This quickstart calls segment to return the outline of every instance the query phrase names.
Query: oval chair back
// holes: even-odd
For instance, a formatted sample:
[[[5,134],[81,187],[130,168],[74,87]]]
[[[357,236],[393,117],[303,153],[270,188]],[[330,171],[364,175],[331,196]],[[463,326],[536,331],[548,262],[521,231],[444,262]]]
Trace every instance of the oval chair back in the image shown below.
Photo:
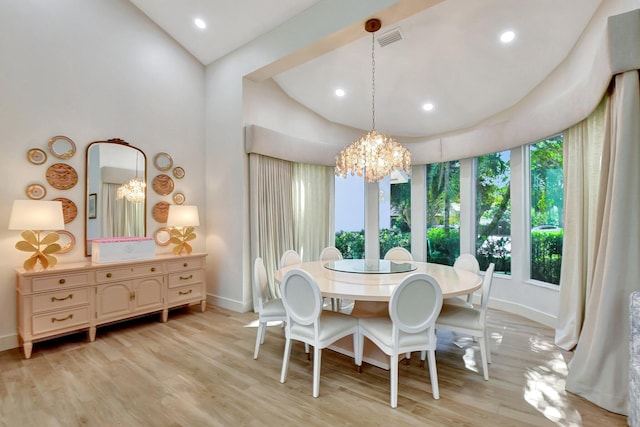
[[[384,256],[384,260],[397,261],[413,261],[413,257],[411,253],[407,249],[400,247],[394,247],[389,250]]]
[[[290,265],[299,264],[302,262],[300,255],[294,250],[291,250],[291,249],[284,252],[280,259],[279,268],[282,268]]]
[[[335,247],[333,246],[329,246],[324,248],[321,252],[319,257],[320,261],[336,261],[344,259],[342,253]]]

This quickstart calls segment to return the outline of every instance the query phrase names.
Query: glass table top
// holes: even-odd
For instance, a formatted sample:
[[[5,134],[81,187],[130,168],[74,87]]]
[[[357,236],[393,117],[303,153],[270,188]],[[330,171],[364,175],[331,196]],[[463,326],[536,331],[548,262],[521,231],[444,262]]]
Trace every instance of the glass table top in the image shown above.
[[[416,266],[408,262],[403,262],[386,260],[366,259],[344,259],[346,260],[330,261],[324,264],[324,267],[330,270],[341,272],[352,273],[383,274],[404,273],[416,270]]]

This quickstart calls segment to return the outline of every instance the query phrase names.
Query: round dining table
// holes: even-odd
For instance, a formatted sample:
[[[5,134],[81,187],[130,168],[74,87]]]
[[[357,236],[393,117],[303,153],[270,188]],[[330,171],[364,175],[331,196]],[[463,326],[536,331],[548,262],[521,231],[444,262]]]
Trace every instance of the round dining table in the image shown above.
[[[354,300],[359,301],[389,301],[394,288],[408,275],[414,273],[427,273],[436,279],[442,290],[443,298],[448,298],[471,293],[480,288],[482,283],[481,276],[472,272],[449,266],[438,264],[414,261],[362,260],[342,260],[338,261],[319,261],[305,262],[284,267],[275,272],[275,279],[279,284],[288,270],[299,268],[307,271],[317,282],[323,297]]]
[[[322,261],[305,262],[284,267],[275,272],[275,279],[279,284],[287,272],[293,269],[302,269],[308,272],[317,282],[323,297],[355,301],[349,314],[358,317],[378,316],[388,314],[388,302],[395,287],[407,276],[414,273],[427,273],[436,279],[440,286],[444,298],[466,295],[480,288],[482,284],[482,277],[476,273],[446,265],[413,261],[367,260],[358,260]],[[363,361],[388,370],[390,361],[389,357],[373,344],[365,339],[363,353]],[[354,357],[351,337],[344,337],[328,348],[351,357]]]

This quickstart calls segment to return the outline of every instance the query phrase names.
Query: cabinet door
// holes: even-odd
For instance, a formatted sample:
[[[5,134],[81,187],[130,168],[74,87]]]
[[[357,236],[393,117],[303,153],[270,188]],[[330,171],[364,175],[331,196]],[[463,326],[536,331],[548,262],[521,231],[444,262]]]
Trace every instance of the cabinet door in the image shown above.
[[[130,282],[117,282],[98,286],[97,288],[96,313],[98,321],[102,320],[113,319],[125,316],[131,313],[133,305],[133,295]]]
[[[163,276],[155,276],[134,281],[133,289],[135,293],[134,304],[133,310],[136,312],[150,311],[162,309],[164,304],[164,285]]]

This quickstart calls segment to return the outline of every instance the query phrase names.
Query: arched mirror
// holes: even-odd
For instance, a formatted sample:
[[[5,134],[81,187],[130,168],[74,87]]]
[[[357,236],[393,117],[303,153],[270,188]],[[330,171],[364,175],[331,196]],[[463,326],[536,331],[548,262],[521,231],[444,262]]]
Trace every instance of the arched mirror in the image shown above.
[[[90,144],[86,151],[85,228],[85,256],[91,256],[91,240],[99,238],[124,237],[146,237],[146,156],[141,150],[120,139],[112,139],[107,141],[97,141]]]

